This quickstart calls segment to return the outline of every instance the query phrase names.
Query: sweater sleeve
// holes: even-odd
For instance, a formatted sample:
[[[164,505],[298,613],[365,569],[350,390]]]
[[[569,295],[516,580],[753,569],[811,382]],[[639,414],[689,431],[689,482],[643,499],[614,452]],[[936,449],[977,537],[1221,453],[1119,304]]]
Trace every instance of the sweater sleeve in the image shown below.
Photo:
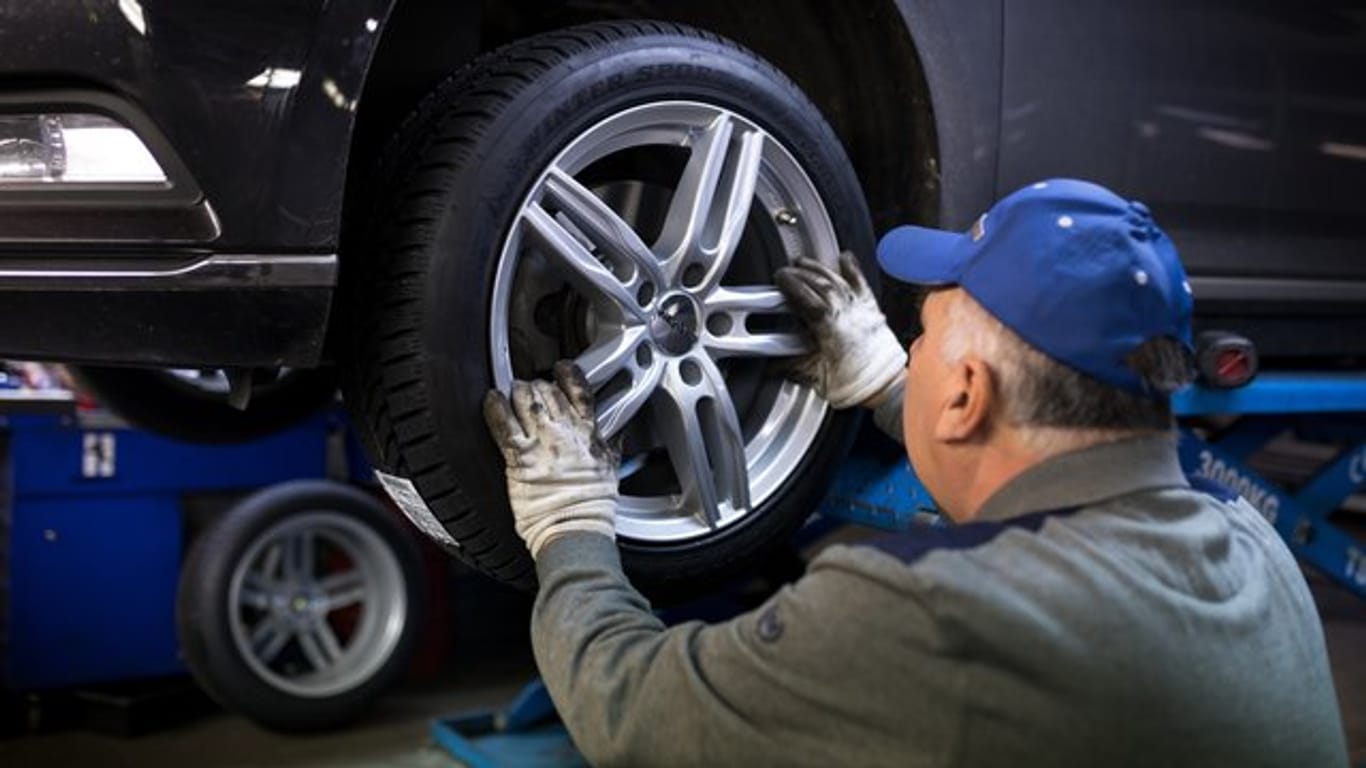
[[[686,623],[667,628],[625,578],[613,540],[598,534],[568,533],[547,544],[536,564],[541,585],[532,620],[533,646],[543,679],[577,747],[593,765],[749,765],[914,764],[917,754],[941,753],[954,730],[947,708],[929,705],[942,699],[943,664],[931,659],[933,624],[904,589],[889,589],[857,568],[818,557],[804,578],[780,591],[758,609],[721,624]],[[927,671],[922,707],[916,692],[886,690],[887,665]]]
[[[903,425],[903,411],[905,384],[905,377],[900,377],[883,402],[873,410],[873,421],[880,431],[898,443],[904,444]]]

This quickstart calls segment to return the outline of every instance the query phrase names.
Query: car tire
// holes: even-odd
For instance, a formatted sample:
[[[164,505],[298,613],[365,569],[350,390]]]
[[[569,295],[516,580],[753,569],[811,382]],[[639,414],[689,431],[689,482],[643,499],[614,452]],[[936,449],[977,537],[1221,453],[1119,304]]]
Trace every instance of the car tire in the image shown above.
[[[381,194],[359,252],[349,251],[343,279],[351,342],[344,369],[344,393],[373,461],[409,517],[473,566],[505,582],[533,588],[535,571],[508,512],[502,462],[481,418],[482,395],[517,378],[546,377],[555,357],[577,357],[597,389],[600,426],[625,446],[617,530],[624,565],[636,586],[657,597],[696,591],[746,568],[800,527],[847,449],[859,416],[830,411],[812,391],[783,380],[784,365],[806,342],[771,282],[772,270],[803,254],[833,260],[841,245],[869,259],[874,239],[860,186],[836,136],[810,101],[774,67],[729,41],[680,25],[646,22],[596,23],[526,39],[485,55],[430,93],[390,141],[376,178]],[[612,250],[651,243],[674,254],[660,261],[659,285],[649,285],[650,264]],[[587,260],[574,261],[571,237],[605,267],[635,275],[603,278]],[[658,321],[676,309],[681,328],[665,329]]]
[[[421,623],[424,596],[420,555],[415,542],[397,515],[366,492],[332,482],[308,480],[275,485],[246,498],[198,536],[183,565],[177,598],[177,626],[184,660],[201,687],[226,708],[273,730],[296,732],[334,728],[348,723],[364,712],[407,668]]]
[[[335,371],[331,368],[283,370],[274,380],[256,384],[247,407],[240,410],[229,405],[226,384],[219,382],[208,384],[194,372],[178,372],[173,370],[92,366],[70,366],[78,387],[90,393],[100,403],[134,426],[184,442],[221,444],[245,442],[272,434],[302,421],[336,398],[338,385]]]

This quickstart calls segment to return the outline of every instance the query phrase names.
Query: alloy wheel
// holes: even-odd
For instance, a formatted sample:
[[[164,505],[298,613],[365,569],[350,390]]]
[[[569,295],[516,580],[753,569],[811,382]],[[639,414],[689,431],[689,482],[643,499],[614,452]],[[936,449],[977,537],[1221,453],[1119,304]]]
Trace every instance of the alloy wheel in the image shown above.
[[[319,698],[344,693],[364,683],[388,660],[398,643],[408,611],[402,570],[395,554],[376,532],[348,517],[324,510],[295,515],[267,529],[251,543],[234,567],[227,596],[232,638],[240,656],[257,676],[274,687],[292,695]]]
[[[811,180],[779,141],[757,124],[732,111],[700,102],[657,102],[618,112],[582,133],[558,155],[532,187],[508,233],[498,263],[491,306],[491,359],[496,384],[505,391],[514,379],[541,375],[557,357],[572,357],[584,371],[598,398],[597,422],[603,435],[623,448],[618,533],[643,543],[675,543],[701,537],[745,520],[785,484],[815,442],[827,408],[814,392],[784,379],[783,360],[807,351],[810,343],[771,281],[772,270],[802,255],[834,254],[838,249],[834,227]]]

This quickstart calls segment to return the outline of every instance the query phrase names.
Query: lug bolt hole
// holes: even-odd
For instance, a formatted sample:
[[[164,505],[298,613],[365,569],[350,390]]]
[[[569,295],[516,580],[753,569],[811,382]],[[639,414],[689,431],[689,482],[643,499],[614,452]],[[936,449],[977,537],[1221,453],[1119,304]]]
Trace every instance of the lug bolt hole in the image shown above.
[[[688,359],[680,362],[680,375],[683,381],[690,386],[695,386],[702,382],[702,372],[700,366],[692,360]]]
[[[708,331],[714,336],[724,336],[730,333],[734,325],[731,315],[724,313],[711,314],[707,319],[706,326]]]
[[[638,304],[642,307],[647,307],[653,301],[656,292],[653,283],[647,281],[640,286],[637,293],[637,298]]]
[[[647,344],[642,344],[636,348],[635,354],[635,358],[638,365],[643,368],[647,368],[652,364],[653,358],[653,354],[650,348]]]
[[[683,276],[683,282],[686,288],[695,288],[700,285],[705,274],[705,268],[700,263],[694,263],[689,265],[684,269]]]

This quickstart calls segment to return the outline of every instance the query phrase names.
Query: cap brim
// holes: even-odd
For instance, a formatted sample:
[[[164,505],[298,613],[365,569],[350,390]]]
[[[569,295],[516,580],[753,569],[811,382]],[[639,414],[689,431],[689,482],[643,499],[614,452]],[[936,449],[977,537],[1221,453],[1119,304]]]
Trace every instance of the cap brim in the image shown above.
[[[959,281],[968,249],[963,247],[970,242],[967,235],[949,231],[906,225],[895,228],[882,237],[877,247],[877,257],[882,270],[899,281],[920,285],[931,286],[951,285]]]

